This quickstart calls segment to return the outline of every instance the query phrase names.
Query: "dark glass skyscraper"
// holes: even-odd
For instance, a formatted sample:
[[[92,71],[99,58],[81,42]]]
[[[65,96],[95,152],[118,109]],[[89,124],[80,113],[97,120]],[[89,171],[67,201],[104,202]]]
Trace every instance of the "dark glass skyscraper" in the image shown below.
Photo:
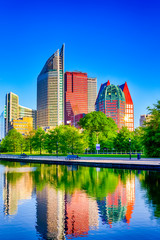
[[[61,49],[56,51],[47,61],[44,66],[37,79],[37,126],[44,128],[52,128],[63,123],[64,123],[64,44]]]

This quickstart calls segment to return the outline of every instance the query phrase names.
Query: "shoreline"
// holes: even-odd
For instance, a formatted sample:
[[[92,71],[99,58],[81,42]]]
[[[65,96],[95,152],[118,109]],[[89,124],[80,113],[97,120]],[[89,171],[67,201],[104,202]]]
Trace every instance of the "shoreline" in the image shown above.
[[[33,163],[47,164],[62,165],[76,165],[90,167],[111,168],[126,169],[147,170],[153,170],[160,171],[160,159],[158,158],[152,159],[154,158],[143,158],[139,160],[135,159],[117,158],[113,157],[115,158],[89,157],[82,157],[81,159],[73,160],[66,160],[64,156],[63,157],[43,156],[33,156],[21,157],[18,155],[2,155],[4,154],[0,155],[0,161],[10,161],[14,162]]]

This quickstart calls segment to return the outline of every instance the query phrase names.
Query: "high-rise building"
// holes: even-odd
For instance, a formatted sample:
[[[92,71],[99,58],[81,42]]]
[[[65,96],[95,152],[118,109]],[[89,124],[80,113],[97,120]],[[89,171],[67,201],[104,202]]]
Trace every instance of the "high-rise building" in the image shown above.
[[[3,111],[0,116],[0,142],[4,137],[4,132],[5,128],[4,125],[4,111]]]
[[[23,107],[19,105],[19,99],[18,95],[15,94],[11,92],[6,94],[5,105],[4,117],[5,119],[5,135],[7,134],[9,130],[13,128],[13,124],[11,124],[12,121],[20,118],[27,117],[32,117],[33,119],[33,128],[36,129],[37,116],[36,111],[29,108]]]
[[[125,82],[125,83],[119,86],[122,90],[124,92],[126,104],[125,109],[125,119],[124,117],[125,122],[125,126],[127,126],[127,127],[130,131],[134,131],[134,107],[133,102],[131,97],[130,92],[128,88],[127,82]]]
[[[33,118],[33,129],[36,129],[37,123],[37,111],[29,108],[25,107],[19,105],[19,118],[30,117],[28,118]]]
[[[150,114],[143,114],[145,115],[141,115],[140,118],[140,126],[142,127],[146,126],[144,124],[144,122],[149,122],[151,118],[152,115]]]
[[[97,78],[88,78],[88,113],[95,111],[95,104],[97,96]]]
[[[52,128],[56,127],[56,126],[64,123],[64,44],[61,49],[56,51],[47,61],[44,66],[37,79],[37,126],[44,128],[49,127],[47,128]]]
[[[4,115],[5,119],[5,135],[7,134],[10,129],[10,124],[13,119],[18,119],[19,117],[19,97],[15,94],[11,92],[6,94],[5,105],[5,117]]]
[[[101,85],[97,98],[95,106],[97,112],[98,111],[102,111],[107,117],[111,117],[115,122],[120,130],[123,126],[127,126],[130,131],[134,131],[134,108],[130,93],[128,88],[127,83],[124,84],[120,86],[116,86],[112,84],[111,85],[109,80],[105,83]]]
[[[72,121],[76,115],[83,114],[87,114],[88,112],[88,80],[87,73],[77,72],[66,72],[65,75],[65,123],[68,124],[73,124]]]

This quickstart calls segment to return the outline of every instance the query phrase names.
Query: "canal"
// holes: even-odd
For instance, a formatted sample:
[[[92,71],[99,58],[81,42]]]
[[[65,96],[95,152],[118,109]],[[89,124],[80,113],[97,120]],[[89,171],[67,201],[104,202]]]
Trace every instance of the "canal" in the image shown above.
[[[0,161],[0,239],[6,240],[15,239],[27,240],[30,239],[80,239],[81,237],[89,239],[160,239],[160,173],[155,171],[145,171],[131,170],[99,168],[78,166],[52,165],[40,164],[27,164],[21,163]]]

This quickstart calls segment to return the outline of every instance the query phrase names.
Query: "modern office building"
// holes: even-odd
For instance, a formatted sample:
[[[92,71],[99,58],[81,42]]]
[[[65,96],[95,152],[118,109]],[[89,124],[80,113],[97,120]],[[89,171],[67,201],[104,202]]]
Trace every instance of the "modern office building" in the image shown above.
[[[17,130],[17,131],[23,135],[28,135],[30,131],[31,132],[33,129],[33,118],[31,117],[21,117],[23,118],[16,119],[11,121],[10,126],[10,128],[13,128]]]
[[[152,115],[150,114],[143,114],[145,115],[141,115],[140,118],[140,126],[143,127],[145,126],[144,122],[149,122],[151,118]]]
[[[95,104],[97,96],[97,78],[88,78],[88,113],[95,111]]]
[[[4,110],[5,114],[4,116],[5,118],[5,135],[7,134],[10,129],[10,124],[13,119],[18,119],[19,117],[19,97],[15,94],[11,92],[6,94],[5,105],[5,112]]]
[[[126,104],[125,107],[125,119],[124,117],[125,122],[125,126],[127,126],[127,127],[130,131],[134,131],[134,107],[132,99],[130,93],[127,83],[126,81],[125,83],[119,86],[122,90],[124,92]]]
[[[126,83],[120,86],[116,86],[112,84],[111,85],[109,80],[105,83],[101,85],[97,98],[95,106],[97,112],[98,111],[102,111],[107,117],[111,117],[115,122],[120,130],[123,126],[127,126],[130,131],[134,131],[134,109],[132,100],[129,91],[128,87]]]
[[[4,132],[5,128],[4,119],[4,110],[0,115],[0,142],[4,137]]]
[[[83,114],[87,114],[88,112],[88,80],[87,73],[77,72],[66,72],[65,75],[65,123],[67,124],[71,124],[73,125],[72,119],[74,119],[76,115]]]
[[[32,118],[33,118],[33,129],[36,129],[37,123],[37,111],[29,108],[25,107],[19,105],[19,118],[27,117]]]
[[[37,126],[44,128],[52,128],[56,127],[56,126],[64,123],[64,44],[61,49],[56,51],[47,61],[44,66],[37,79]]]
[[[29,108],[23,107],[19,105],[19,99],[18,95],[15,94],[11,92],[6,94],[5,105],[4,117],[5,119],[5,135],[7,134],[9,130],[13,128],[13,124],[11,124],[13,120],[16,120],[20,118],[27,117],[32,117],[33,119],[33,128],[36,129],[36,110],[33,110]]]

